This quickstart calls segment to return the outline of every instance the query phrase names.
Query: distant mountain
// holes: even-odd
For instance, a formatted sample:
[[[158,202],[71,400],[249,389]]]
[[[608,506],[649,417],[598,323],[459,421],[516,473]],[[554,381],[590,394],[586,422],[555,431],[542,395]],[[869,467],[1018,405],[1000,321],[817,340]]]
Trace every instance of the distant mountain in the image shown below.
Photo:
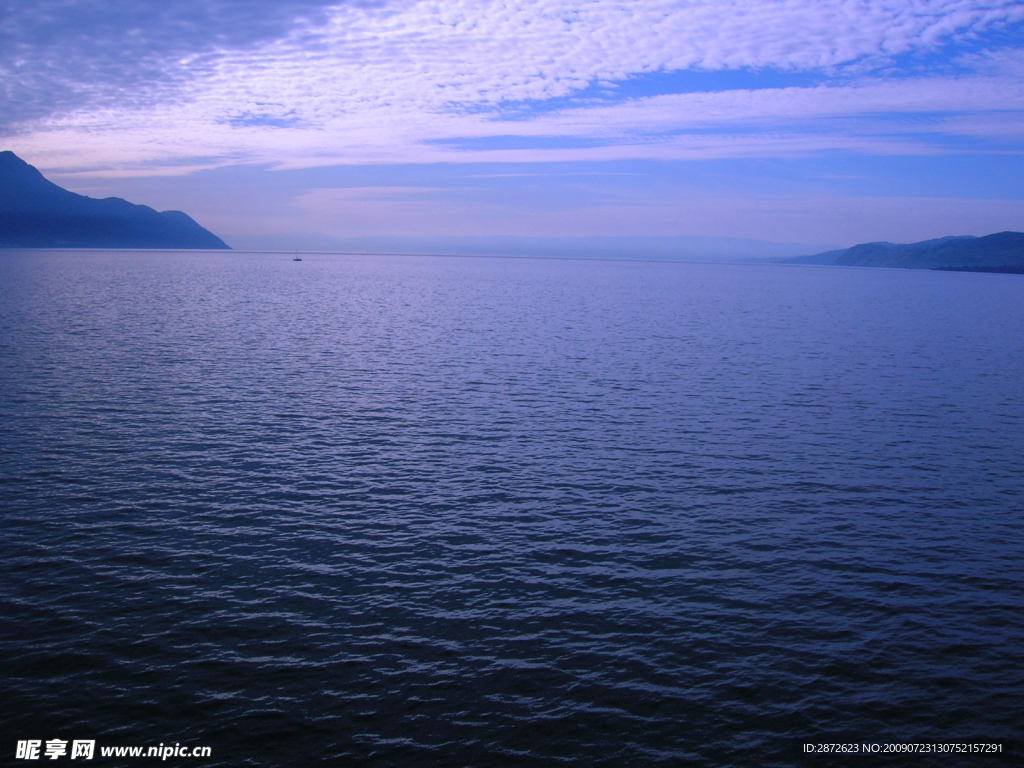
[[[859,244],[847,249],[837,250],[786,260],[790,263],[823,264],[833,265],[941,269],[964,271],[987,271],[1018,272],[1024,269],[1024,233],[1008,231],[982,237],[964,236],[953,236],[906,244],[882,242]]]
[[[805,243],[783,243],[746,239],[705,236],[518,236],[501,235],[479,236],[333,236],[310,233],[283,233],[279,234],[239,235],[231,239],[236,248],[260,250],[293,250],[376,253],[468,255],[616,259],[647,259],[673,261],[727,261],[732,262],[775,261],[803,254],[824,246]]]
[[[0,153],[0,247],[41,248],[165,248],[228,249],[228,245],[180,211],[159,212],[147,206],[133,204],[119,198],[96,199],[70,192],[49,181],[35,168],[9,150]]]

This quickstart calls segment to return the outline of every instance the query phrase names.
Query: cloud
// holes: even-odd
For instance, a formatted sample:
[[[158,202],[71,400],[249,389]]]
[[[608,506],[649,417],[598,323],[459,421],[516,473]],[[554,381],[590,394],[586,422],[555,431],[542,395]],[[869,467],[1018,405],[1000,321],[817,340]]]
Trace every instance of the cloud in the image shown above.
[[[46,0],[11,4],[0,45],[5,120],[17,123],[16,148],[46,168],[65,172],[168,173],[240,163],[269,163],[284,169],[336,164],[554,161],[638,159],[674,160],[786,155],[832,150],[880,154],[943,152],[943,137],[963,135],[1013,138],[1005,112],[1024,109],[1018,51],[1007,51],[1003,34],[1024,20],[1024,6],[1015,0],[786,0],[502,0],[391,0],[333,3],[311,0],[206,0],[202,2],[140,3],[129,0]],[[616,86],[682,71],[734,71],[817,72],[820,85],[674,92],[671,79],[660,82],[663,93],[625,98]],[[588,139],[588,147],[555,142],[532,149],[502,145],[507,136]],[[940,75],[921,76],[915,63],[945,49],[957,49]],[[929,126],[892,116],[933,115]]]
[[[280,102],[310,125],[319,125],[355,111],[401,108],[430,112],[473,111],[512,103],[569,97],[596,82],[618,82],[653,72],[771,68],[786,70],[828,70],[868,59],[880,66],[891,64],[894,56],[932,50],[957,34],[980,35],[990,28],[1024,20],[1024,7],[1012,1],[981,7],[967,0],[922,0],[912,3],[867,3],[850,0],[808,0],[780,3],[775,0],[671,2],[582,2],[578,0],[513,0],[503,3],[455,0],[408,0],[379,7],[339,6],[323,24],[302,26],[263,47],[228,51],[212,64],[192,99],[210,115],[228,116],[241,105]]]
[[[171,174],[241,162],[265,162],[282,169],[335,165],[478,162],[582,162],[626,160],[705,160],[728,157],[778,157],[834,151],[888,155],[926,155],[950,151],[949,140],[958,137],[986,137],[1014,143],[1024,112],[1024,84],[996,76],[864,81],[850,85],[783,88],[661,95],[616,103],[574,107],[524,120],[508,120],[488,114],[422,112],[413,121],[403,109],[368,109],[327,121],[320,128],[285,128],[203,121],[201,116],[169,110],[149,111],[120,128],[121,113],[94,113],[89,121],[52,122],[48,131],[23,139],[21,144],[57,168],[76,168],[86,153],[104,175]],[[167,123],[196,126],[187,143],[165,135]],[[509,147],[508,137],[543,138],[543,144],[526,148]],[[585,146],[569,141],[583,138],[592,140]],[[193,157],[198,151],[207,157],[205,163]]]
[[[138,2],[134,0],[2,0],[0,34],[0,128],[77,109],[110,106],[142,108],[180,97],[184,86],[204,77],[211,63],[230,50],[253,49],[284,36],[298,25],[322,23],[333,4],[330,0],[180,0],[173,2]]]
[[[719,235],[727,231],[731,236],[782,242],[793,239],[793,232],[812,242],[856,242],[868,239],[911,241],[933,237],[936,217],[958,229],[957,234],[983,234],[1000,229],[1006,220],[1019,215],[1019,201],[957,198],[814,195],[711,195],[693,190],[656,203],[641,195],[627,194],[569,205],[548,205],[546,201],[520,201],[515,205],[465,195],[454,199],[447,188],[409,188],[356,187],[311,190],[296,201],[308,229],[329,236],[457,236],[501,235],[623,237],[650,235]],[[261,231],[273,232],[273,224]]]

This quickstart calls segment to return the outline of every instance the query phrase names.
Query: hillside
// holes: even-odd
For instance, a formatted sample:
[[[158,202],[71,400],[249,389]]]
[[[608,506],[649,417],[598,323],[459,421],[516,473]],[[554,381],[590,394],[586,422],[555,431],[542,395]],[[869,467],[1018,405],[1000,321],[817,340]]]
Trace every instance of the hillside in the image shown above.
[[[897,244],[885,242],[866,243],[843,249],[790,259],[788,263],[820,264],[850,266],[890,267],[1015,272],[1024,268],[1024,233],[1008,231],[980,237],[953,236],[906,244]]]
[[[119,198],[96,199],[71,192],[49,181],[35,168],[10,151],[0,152],[0,247],[17,248],[163,248],[228,249],[228,245],[181,211],[158,212],[147,206],[133,204]]]

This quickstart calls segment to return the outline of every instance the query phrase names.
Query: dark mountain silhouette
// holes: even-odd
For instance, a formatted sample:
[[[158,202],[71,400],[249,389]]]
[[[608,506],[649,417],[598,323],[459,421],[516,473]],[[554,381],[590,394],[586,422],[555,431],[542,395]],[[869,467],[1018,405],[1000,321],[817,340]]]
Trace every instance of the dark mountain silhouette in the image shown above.
[[[982,237],[964,236],[953,236],[907,244],[896,244],[885,242],[859,244],[847,249],[836,250],[787,260],[791,263],[938,269],[965,271],[1021,272],[1024,267],[1024,233],[1008,231]]]
[[[43,248],[63,247],[98,248],[171,248],[228,249],[228,245],[180,211],[159,212],[147,206],[133,204],[119,198],[96,199],[70,192],[49,181],[35,168],[9,150],[0,153],[0,247]]]

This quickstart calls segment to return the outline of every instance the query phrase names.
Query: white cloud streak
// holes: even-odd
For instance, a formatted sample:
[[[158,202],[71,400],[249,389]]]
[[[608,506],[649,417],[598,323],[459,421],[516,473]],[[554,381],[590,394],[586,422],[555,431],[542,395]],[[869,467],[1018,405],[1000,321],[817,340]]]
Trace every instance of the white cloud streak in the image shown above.
[[[794,232],[811,242],[856,242],[864,238],[865,220],[870,221],[873,238],[910,242],[934,236],[936,219],[960,228],[959,234],[994,232],[1019,213],[1019,201],[953,198],[778,195],[718,196],[692,192],[656,204],[645,198],[610,199],[604,202],[552,210],[539,205],[500,205],[491,201],[451,200],[447,189],[356,187],[341,189],[316,189],[302,195],[297,202],[315,231],[334,236],[453,235],[507,235],[629,237],[658,233],[662,235],[720,235],[725,231],[732,236],[783,242],[793,239]],[[274,221],[264,231],[274,232]]]

